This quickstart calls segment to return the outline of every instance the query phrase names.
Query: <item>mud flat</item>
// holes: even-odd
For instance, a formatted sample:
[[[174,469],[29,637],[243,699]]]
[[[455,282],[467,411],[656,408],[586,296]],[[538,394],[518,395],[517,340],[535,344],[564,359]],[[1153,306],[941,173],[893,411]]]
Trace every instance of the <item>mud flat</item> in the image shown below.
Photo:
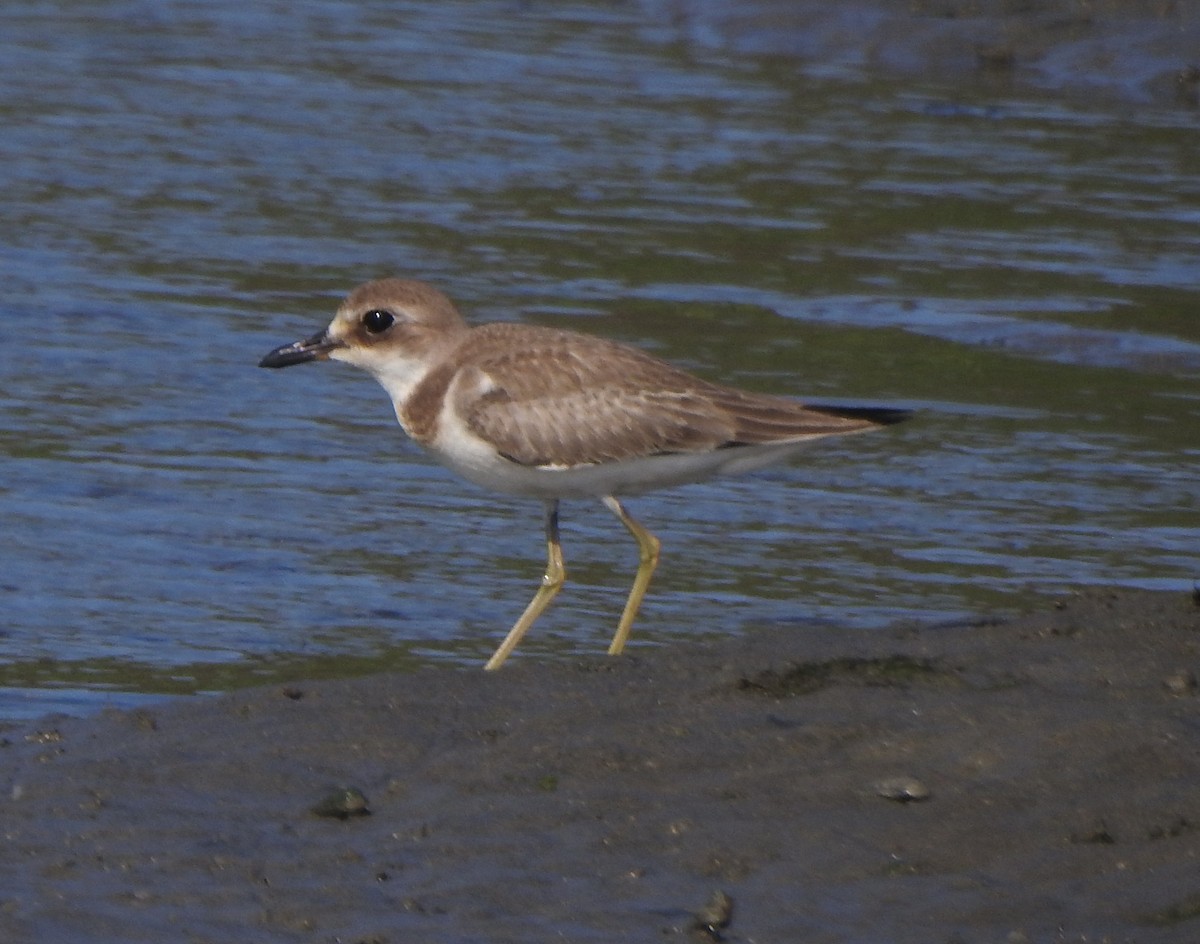
[[[648,649],[624,658],[549,664],[517,659],[498,673],[453,669],[251,690],[82,719],[49,718],[2,733],[0,936],[6,940],[100,941],[541,942],[681,939],[777,942],[1190,941],[1200,939],[1200,610],[1191,594],[1089,589],[1010,623],[878,631],[774,629],[720,644]],[[695,915],[718,889],[734,900],[726,928],[696,928]]]

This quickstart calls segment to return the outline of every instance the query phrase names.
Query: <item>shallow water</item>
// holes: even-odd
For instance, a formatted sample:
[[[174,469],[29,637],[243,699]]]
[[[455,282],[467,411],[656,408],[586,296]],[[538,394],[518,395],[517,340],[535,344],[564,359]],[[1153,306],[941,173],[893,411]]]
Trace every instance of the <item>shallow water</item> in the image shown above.
[[[544,559],[538,506],[486,495],[458,482],[405,442],[374,382],[338,364],[265,372],[254,367],[264,351],[322,327],[340,295],[362,280],[395,272],[437,281],[476,319],[526,319],[630,340],[714,379],[815,400],[899,404],[921,410],[915,422],[872,436],[820,445],[794,467],[635,499],[630,510],[664,540],[665,558],[635,632],[635,645],[674,644],[769,623],[875,625],[897,620],[950,621],[1016,613],[1046,593],[1093,582],[1188,590],[1200,573],[1200,331],[1194,282],[1200,247],[1200,133],[1194,112],[1177,106],[1026,96],[994,84],[894,82],[842,70],[830,77],[679,29],[653,5],[380,4],[82,3],[8,3],[0,13],[7,48],[0,87],[0,275],[5,354],[0,363],[0,505],[6,537],[0,574],[0,717],[131,701],[144,694],[220,690],[256,682],[485,658],[534,590]],[[600,506],[563,509],[569,586],[520,650],[525,657],[603,650],[636,563],[633,542]]]

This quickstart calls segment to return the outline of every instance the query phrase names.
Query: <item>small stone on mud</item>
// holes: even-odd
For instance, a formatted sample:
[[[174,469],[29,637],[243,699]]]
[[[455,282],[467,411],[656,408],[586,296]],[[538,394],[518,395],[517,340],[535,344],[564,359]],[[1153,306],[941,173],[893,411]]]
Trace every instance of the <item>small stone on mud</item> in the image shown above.
[[[314,815],[331,818],[346,819],[352,816],[363,816],[371,814],[367,799],[362,791],[354,787],[339,787],[331,791],[312,807],[311,811]]]
[[[1070,833],[1068,837],[1069,841],[1074,844],[1091,844],[1110,845],[1116,843],[1116,838],[1103,819],[1097,819],[1093,824],[1083,829]]]
[[[158,726],[157,719],[154,713],[144,708],[138,708],[129,712],[127,716],[129,723],[139,730],[146,731],[158,731]]]
[[[914,777],[908,776],[898,776],[885,778],[875,783],[874,790],[878,796],[899,802],[917,802],[929,799],[931,795],[929,788],[921,781]]]
[[[1163,682],[1164,686],[1171,694],[1180,695],[1193,694],[1197,689],[1198,684],[1196,674],[1187,670],[1182,670],[1173,673],[1165,678]]]
[[[718,889],[713,892],[706,903],[696,914],[691,929],[701,934],[706,938],[713,941],[719,941],[723,939],[720,931],[729,926],[732,920],[734,902],[732,897],[722,890]]]

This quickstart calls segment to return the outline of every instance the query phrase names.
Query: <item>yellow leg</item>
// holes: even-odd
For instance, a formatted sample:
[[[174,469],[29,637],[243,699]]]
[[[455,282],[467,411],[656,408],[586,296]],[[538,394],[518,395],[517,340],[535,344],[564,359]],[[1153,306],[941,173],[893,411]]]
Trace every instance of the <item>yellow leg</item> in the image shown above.
[[[546,501],[545,527],[548,555],[546,571],[539,588],[523,613],[484,668],[489,671],[497,669],[502,665],[534,622],[548,606],[565,582],[565,572],[559,538],[558,523],[558,500]]]
[[[628,515],[617,499],[607,495],[603,500],[605,504],[620,520],[637,541],[639,548],[639,565],[634,582],[615,634],[608,650],[608,655],[616,655],[622,652],[628,638],[631,627],[659,560],[661,545],[659,539]]]

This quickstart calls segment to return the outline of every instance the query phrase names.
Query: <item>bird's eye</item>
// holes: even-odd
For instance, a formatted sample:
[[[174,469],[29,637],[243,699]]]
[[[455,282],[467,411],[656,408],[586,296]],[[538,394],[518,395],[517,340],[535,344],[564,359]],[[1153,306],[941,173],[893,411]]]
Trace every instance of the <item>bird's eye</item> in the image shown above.
[[[362,323],[369,334],[379,334],[385,331],[392,326],[395,320],[394,316],[389,311],[378,309],[374,309],[365,313],[362,318]]]

